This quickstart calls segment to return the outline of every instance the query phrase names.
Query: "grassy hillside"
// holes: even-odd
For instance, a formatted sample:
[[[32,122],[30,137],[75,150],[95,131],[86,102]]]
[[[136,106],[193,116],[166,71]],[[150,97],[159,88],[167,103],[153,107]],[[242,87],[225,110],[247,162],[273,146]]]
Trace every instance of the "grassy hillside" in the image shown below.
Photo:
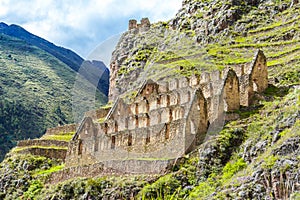
[[[16,144],[17,140],[37,137],[44,133],[46,128],[56,126],[59,124],[69,123],[73,121],[72,104],[72,95],[82,97],[89,96],[88,91],[89,85],[83,85],[77,90],[73,90],[74,85],[77,73],[56,58],[44,51],[21,40],[2,34],[0,36],[0,122],[1,135],[0,136],[0,147],[1,145],[0,161],[7,151]],[[105,103],[107,97],[97,92],[97,107],[101,104]],[[81,98],[81,102],[86,101],[87,105],[83,107],[82,111],[89,108],[88,103],[93,104],[89,98],[85,100]]]

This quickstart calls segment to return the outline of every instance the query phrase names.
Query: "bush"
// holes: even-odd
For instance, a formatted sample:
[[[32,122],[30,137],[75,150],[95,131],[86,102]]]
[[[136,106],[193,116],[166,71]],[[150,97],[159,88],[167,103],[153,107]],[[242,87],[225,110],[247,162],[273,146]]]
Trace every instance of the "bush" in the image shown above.
[[[246,162],[242,159],[244,158],[241,158],[236,161],[237,162],[231,163],[227,163],[223,169],[223,174],[222,179],[225,181],[233,176],[234,174],[247,166]]]
[[[43,184],[38,180],[33,180],[30,185],[30,186],[26,192],[24,194],[24,198],[27,199],[33,200],[37,199],[35,197],[39,194],[43,187]]]

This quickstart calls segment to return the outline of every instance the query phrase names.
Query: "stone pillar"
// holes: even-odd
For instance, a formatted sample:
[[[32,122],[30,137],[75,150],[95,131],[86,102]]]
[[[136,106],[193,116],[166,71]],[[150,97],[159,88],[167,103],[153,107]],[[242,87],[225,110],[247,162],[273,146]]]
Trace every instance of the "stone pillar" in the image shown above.
[[[137,27],[137,20],[133,19],[132,19],[130,20],[129,21],[129,28],[128,29],[130,30],[138,28]]]
[[[142,18],[140,28],[141,32],[144,32],[149,30],[151,25],[149,19],[147,18]]]

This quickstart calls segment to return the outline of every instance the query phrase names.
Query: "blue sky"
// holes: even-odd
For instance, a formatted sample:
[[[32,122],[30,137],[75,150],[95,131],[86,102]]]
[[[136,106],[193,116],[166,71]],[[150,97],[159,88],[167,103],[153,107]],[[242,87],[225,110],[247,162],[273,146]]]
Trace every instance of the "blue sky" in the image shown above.
[[[105,45],[112,44],[113,46],[116,39],[106,40],[114,35],[119,34],[127,30],[128,24],[128,20],[132,18],[139,20],[143,17],[149,17],[151,22],[163,21],[173,18],[181,6],[182,0],[152,0],[150,1],[140,0],[76,0],[78,1],[71,0],[0,0],[0,20],[8,24],[16,24],[20,25],[32,33],[44,38],[60,46],[72,49],[81,56],[85,58],[94,58],[90,56],[96,47],[103,46],[102,42],[106,41]]]

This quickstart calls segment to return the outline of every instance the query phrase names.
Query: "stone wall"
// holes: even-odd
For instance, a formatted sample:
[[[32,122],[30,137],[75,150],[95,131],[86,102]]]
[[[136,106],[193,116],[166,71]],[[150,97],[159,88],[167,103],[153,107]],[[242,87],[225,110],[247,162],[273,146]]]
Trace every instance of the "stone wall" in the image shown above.
[[[188,148],[195,148],[196,142],[196,138],[200,138],[199,134],[203,134],[207,128],[206,102],[201,90],[195,90],[191,85],[189,79],[183,78],[179,80],[176,79],[162,86],[150,80],[146,81],[140,89],[134,101],[129,104],[125,103],[121,98],[117,99],[114,105],[107,115],[105,122],[101,123],[94,123],[91,118],[86,118],[79,128],[69,148],[67,162],[68,166],[74,166],[79,164],[100,162],[110,160],[113,158],[117,160],[141,158],[175,158],[180,157],[185,154]],[[185,144],[187,116],[193,116],[195,119],[195,127],[192,134]],[[198,108],[189,115],[191,108],[194,103]]]
[[[67,149],[62,149],[44,148],[33,147],[29,147],[22,150],[18,151],[18,153],[25,154],[30,154],[34,155],[43,156],[48,158],[52,158],[65,160],[66,156]]]
[[[49,135],[58,135],[63,133],[67,133],[74,132],[76,131],[77,125],[75,124],[66,124],[68,125],[59,126],[52,128],[47,129],[46,133],[44,134]]]
[[[129,20],[128,30],[130,31],[132,30],[138,32],[145,32],[149,30],[151,25],[151,24],[148,18],[142,18],[139,25],[137,22],[137,20],[133,19]]]
[[[226,112],[231,111],[238,110],[240,107],[240,97],[239,84],[239,80],[234,70],[230,69],[227,73],[227,76],[226,76],[224,85],[223,90],[224,101],[225,105],[224,104],[224,109]]]
[[[109,171],[109,169],[113,169],[116,172],[122,174],[162,174],[167,171],[168,168],[173,165],[175,161],[174,159],[168,160],[156,160],[151,160],[113,160],[105,161],[103,162],[105,171]]]
[[[55,146],[64,147],[68,147],[68,142],[64,141],[51,140],[47,140],[37,139],[35,140],[23,140],[19,141],[17,146],[19,147],[32,146]]]
[[[268,86],[268,73],[266,57],[265,56],[261,50],[257,50],[257,51],[254,56],[253,60],[249,66],[246,66],[246,73],[242,75],[239,77],[240,87],[240,104],[244,106],[248,106],[252,103],[253,97],[255,92],[260,93],[264,91]]]
[[[47,183],[49,184],[53,184],[58,183],[71,178],[78,177],[94,177],[104,172],[104,167],[103,163],[97,163],[97,164],[81,166],[72,167],[66,168],[57,172],[51,173],[50,177],[47,179]]]
[[[174,160],[117,160],[111,160],[88,165],[81,166],[77,166],[66,168],[57,172],[52,173],[47,180],[47,184],[54,184],[71,178],[80,177],[85,177],[90,178],[101,175],[105,176],[112,174],[116,175],[117,174],[123,175],[124,174],[163,174],[173,166],[177,162]]]
[[[95,121],[102,118],[105,118],[109,112],[111,108],[109,107],[107,108],[101,108],[96,110],[92,110],[85,113],[84,117],[89,117],[93,119]]]

